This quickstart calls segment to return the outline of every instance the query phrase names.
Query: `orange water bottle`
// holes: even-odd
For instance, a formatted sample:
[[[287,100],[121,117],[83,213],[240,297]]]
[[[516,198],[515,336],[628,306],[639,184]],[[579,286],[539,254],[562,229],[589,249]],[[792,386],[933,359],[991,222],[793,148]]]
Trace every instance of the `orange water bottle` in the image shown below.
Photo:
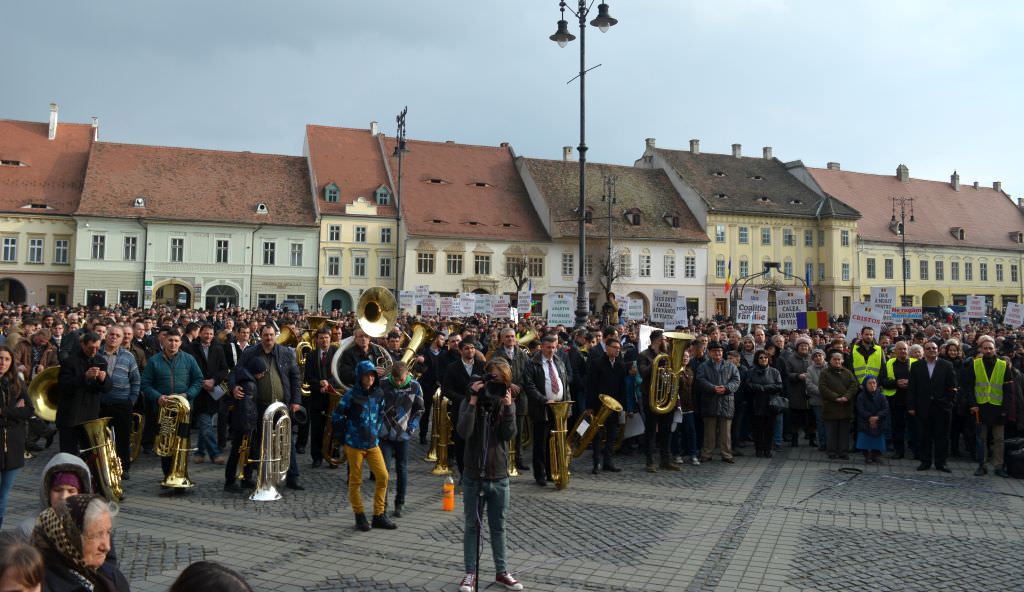
[[[443,511],[450,512],[454,511],[455,499],[455,489],[454,482],[450,474],[445,479],[443,486]]]

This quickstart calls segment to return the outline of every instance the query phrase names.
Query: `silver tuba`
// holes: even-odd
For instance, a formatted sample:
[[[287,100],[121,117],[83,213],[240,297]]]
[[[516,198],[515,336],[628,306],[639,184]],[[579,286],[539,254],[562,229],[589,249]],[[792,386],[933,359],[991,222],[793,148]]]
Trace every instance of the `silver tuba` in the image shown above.
[[[281,496],[277,489],[290,467],[291,433],[291,420],[288,413],[288,407],[283,403],[277,402],[268,406],[262,417],[262,431],[260,445],[260,454],[256,488],[249,499],[253,501],[272,501],[279,500]]]

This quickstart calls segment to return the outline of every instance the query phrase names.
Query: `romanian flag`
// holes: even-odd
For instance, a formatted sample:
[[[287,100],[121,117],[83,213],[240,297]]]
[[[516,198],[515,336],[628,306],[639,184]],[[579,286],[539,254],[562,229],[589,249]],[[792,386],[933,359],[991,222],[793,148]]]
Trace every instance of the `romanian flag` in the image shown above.
[[[805,271],[805,299],[807,303],[811,303],[813,300],[812,296],[813,292],[811,289],[811,268],[807,268]]]
[[[731,256],[728,262],[727,273],[724,290],[726,296],[728,296],[732,286],[731,277]]]
[[[797,312],[797,325],[798,329],[812,329],[827,328],[829,325],[827,311],[810,311],[806,312]]]

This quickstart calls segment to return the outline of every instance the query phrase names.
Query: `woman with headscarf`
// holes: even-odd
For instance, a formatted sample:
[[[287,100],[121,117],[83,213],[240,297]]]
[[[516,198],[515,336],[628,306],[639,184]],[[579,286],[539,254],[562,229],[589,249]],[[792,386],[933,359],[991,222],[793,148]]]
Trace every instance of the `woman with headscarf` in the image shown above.
[[[879,383],[876,377],[872,375],[867,375],[862,382],[861,389],[857,396],[855,404],[856,408],[857,434],[856,448],[863,451],[866,464],[875,463],[881,463],[880,458],[885,449],[885,439],[883,431],[883,427],[889,414],[889,407],[887,399],[879,387]]]
[[[121,572],[108,564],[101,570],[111,546],[112,519],[110,506],[102,496],[91,494],[70,496],[64,502],[46,509],[38,517],[32,539],[33,543],[43,556],[45,564],[45,587],[48,592],[126,592],[130,590],[129,584]]]
[[[2,526],[8,497],[16,476],[25,463],[25,452],[28,420],[34,415],[34,410],[27,396],[27,390],[15,367],[13,352],[6,346],[0,345],[0,441],[2,445],[0,452],[0,526]]]

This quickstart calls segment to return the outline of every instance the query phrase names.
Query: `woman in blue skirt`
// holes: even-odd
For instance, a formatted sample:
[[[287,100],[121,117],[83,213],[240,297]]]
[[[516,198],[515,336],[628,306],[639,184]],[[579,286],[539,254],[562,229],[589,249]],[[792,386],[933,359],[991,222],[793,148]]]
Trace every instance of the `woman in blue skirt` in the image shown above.
[[[856,410],[857,432],[856,448],[863,450],[866,465],[872,463],[881,464],[880,458],[885,449],[885,441],[883,429],[889,413],[889,407],[886,398],[879,388],[877,377],[868,374],[863,380],[860,392],[856,398]]]

